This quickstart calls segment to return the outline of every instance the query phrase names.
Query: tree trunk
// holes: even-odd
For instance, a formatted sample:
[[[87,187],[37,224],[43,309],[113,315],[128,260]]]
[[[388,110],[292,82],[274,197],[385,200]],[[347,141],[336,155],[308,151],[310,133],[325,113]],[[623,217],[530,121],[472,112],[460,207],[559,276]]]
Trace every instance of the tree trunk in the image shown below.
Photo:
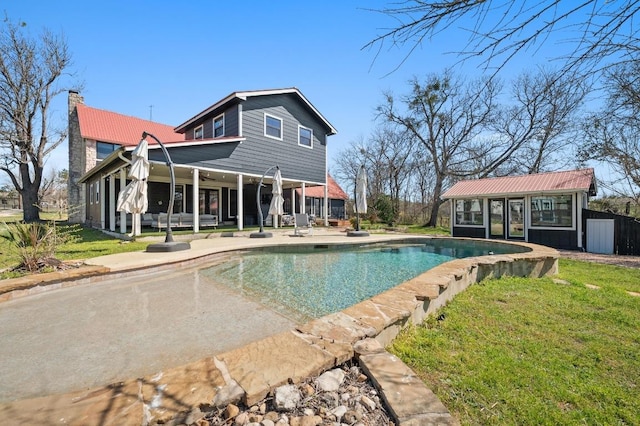
[[[436,173],[436,181],[434,186],[433,195],[431,214],[428,226],[433,227],[437,227],[437,222],[439,210],[441,203],[440,197],[442,193],[443,181],[443,177]]]
[[[33,222],[38,222],[41,220],[39,214],[38,186],[35,185],[29,182],[26,182],[21,193],[23,204],[23,220],[28,223]]]
[[[428,225],[428,226],[432,227],[436,227],[437,225],[438,216],[439,212],[439,208],[442,202],[438,199],[433,201],[433,205],[432,206],[430,219]]]

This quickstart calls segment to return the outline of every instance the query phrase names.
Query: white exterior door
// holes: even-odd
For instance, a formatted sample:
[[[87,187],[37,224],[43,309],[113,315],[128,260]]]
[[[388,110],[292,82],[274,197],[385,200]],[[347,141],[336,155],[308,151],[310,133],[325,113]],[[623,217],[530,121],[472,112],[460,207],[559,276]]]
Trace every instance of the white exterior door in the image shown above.
[[[614,219],[587,219],[587,252],[603,254],[613,254],[614,248]]]

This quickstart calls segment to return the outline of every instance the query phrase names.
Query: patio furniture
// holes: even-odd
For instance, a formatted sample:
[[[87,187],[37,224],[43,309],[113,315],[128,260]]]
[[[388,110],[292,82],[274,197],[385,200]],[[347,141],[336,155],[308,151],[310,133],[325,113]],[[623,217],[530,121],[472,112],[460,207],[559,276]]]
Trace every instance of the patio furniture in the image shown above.
[[[295,213],[295,221],[294,236],[303,236],[303,233],[307,233],[308,235],[312,235],[313,231],[312,225],[307,214]]]

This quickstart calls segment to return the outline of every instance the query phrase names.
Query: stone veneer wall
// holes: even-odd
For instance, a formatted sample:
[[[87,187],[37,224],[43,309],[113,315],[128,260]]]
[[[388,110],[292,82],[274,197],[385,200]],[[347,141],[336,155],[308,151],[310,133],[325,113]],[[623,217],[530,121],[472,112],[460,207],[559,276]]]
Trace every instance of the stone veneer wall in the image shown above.
[[[84,223],[86,200],[84,185],[78,182],[86,170],[86,148],[80,130],[76,105],[84,102],[83,98],[77,91],[69,91],[68,96],[68,153],[69,169],[68,192],[69,221],[72,223]]]

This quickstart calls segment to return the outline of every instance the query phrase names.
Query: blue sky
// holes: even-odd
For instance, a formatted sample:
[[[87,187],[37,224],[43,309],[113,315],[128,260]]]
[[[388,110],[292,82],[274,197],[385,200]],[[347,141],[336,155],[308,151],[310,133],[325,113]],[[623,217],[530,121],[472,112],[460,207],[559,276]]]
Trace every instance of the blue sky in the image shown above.
[[[154,121],[177,125],[234,91],[297,87],[339,131],[329,139],[329,168],[340,150],[350,142],[371,134],[375,106],[381,102],[383,90],[406,91],[408,80],[413,76],[440,70],[455,60],[452,56],[444,57],[438,53],[445,48],[431,46],[415,53],[401,69],[385,76],[399,64],[406,50],[382,51],[374,64],[375,51],[361,49],[383,28],[395,24],[388,16],[367,10],[384,7],[386,1],[334,1],[330,2],[268,1],[221,2],[211,1],[79,1],[1,0],[0,9],[14,22],[25,21],[30,31],[37,33],[44,27],[56,32],[62,32],[68,41],[78,79],[84,83],[83,95],[87,105],[147,119],[152,115]],[[62,95],[52,107],[52,119],[61,126],[66,126],[66,95]],[[54,153],[49,162],[59,169],[66,163],[67,149],[66,143]]]
[[[413,53],[400,69],[393,71],[406,55],[407,48],[383,49],[374,62],[376,51],[361,49],[383,29],[397,24],[389,16],[371,11],[392,3],[380,0],[302,1],[245,1],[241,2],[193,1],[80,1],[0,0],[0,8],[13,22],[24,21],[30,30],[36,32],[45,27],[66,37],[74,60],[73,69],[84,86],[82,93],[87,105],[142,118],[177,125],[234,91],[297,87],[339,131],[329,139],[329,169],[339,152],[351,142],[367,137],[372,132],[375,107],[382,101],[382,92],[406,93],[410,78],[442,70],[456,62],[456,56],[443,54],[455,40],[449,30],[446,38],[427,43]],[[51,111],[53,122],[66,127],[66,93],[57,99]],[[47,165],[66,169],[67,147],[65,143],[52,156]],[[477,72],[473,64],[465,64],[467,75]],[[459,36],[463,41],[466,36],[461,30]]]

